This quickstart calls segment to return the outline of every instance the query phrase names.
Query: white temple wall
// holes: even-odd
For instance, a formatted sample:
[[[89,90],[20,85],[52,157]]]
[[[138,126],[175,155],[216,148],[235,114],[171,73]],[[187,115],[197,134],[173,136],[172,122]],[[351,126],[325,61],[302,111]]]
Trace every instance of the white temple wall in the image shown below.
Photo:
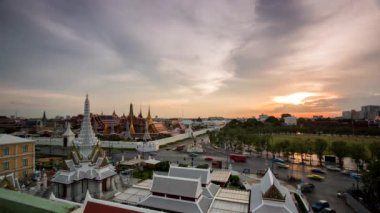
[[[143,143],[144,142],[137,142],[115,141],[101,141],[101,144],[103,148],[109,148],[130,149],[137,149],[138,147],[142,147]],[[155,144],[154,149],[158,150],[160,146],[164,145],[189,138],[192,137],[187,133],[183,133],[185,134],[181,134],[170,137],[152,141],[149,141],[149,143]],[[63,146],[63,138],[52,138],[42,137],[32,138],[36,141],[36,145],[62,146]],[[214,128],[208,128],[210,129],[205,129],[193,132],[193,135],[196,136],[204,134],[208,131],[213,131],[216,129]],[[148,147],[149,151],[156,151],[154,150],[150,150],[151,148],[152,147]]]

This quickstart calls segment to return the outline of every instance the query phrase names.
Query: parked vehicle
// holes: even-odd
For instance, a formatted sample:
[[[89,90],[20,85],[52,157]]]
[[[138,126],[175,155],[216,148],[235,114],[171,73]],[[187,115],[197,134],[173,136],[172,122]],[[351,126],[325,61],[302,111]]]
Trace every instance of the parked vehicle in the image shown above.
[[[245,163],[246,161],[246,156],[238,154],[230,154],[229,156],[231,161],[232,160],[235,162],[240,162]]]
[[[277,162],[276,164],[278,168],[288,169],[289,167],[290,166],[284,163]]]
[[[324,209],[330,207],[329,203],[325,200],[320,200],[316,202],[317,203],[312,204],[312,208],[314,212],[320,212]]]
[[[326,172],[326,171],[319,169],[315,168],[310,170],[312,171],[310,172],[321,174],[325,174]]]
[[[203,159],[207,161],[212,161],[214,159],[212,157],[208,156],[207,156]]]
[[[324,180],[324,177],[320,175],[314,174],[309,174],[311,175],[307,175],[307,178],[314,180],[316,180],[320,181]]]
[[[340,171],[342,170],[338,167],[330,165],[327,165],[326,168],[327,170],[334,171]]]
[[[282,159],[278,158],[276,158],[272,159],[272,162],[275,163],[284,163],[286,162]]]
[[[298,189],[302,192],[313,192],[314,188],[315,190],[315,185],[311,183],[302,183],[297,185]]]
[[[357,173],[352,173],[350,174],[351,178],[352,178],[356,181],[360,181],[361,179],[361,175]]]

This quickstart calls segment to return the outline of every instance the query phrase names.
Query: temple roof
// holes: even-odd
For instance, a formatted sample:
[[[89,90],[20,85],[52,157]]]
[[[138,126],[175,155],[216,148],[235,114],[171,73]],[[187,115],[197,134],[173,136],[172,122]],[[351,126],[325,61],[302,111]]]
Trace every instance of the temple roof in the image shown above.
[[[251,189],[250,204],[250,212],[279,212],[277,213],[288,212],[297,213],[298,211],[295,205],[290,193],[288,189],[282,186],[273,174],[269,168],[259,184],[254,184]]]
[[[197,198],[201,195],[202,191],[201,185],[199,180],[195,179],[187,178],[174,177],[168,176],[154,175],[153,178],[153,182],[151,190],[153,192],[155,192],[167,194],[188,197],[193,198]]]
[[[192,168],[178,167],[170,166],[169,172],[168,175],[170,176],[179,177],[196,179],[200,178],[201,180],[201,184],[206,184],[206,185],[211,182],[211,178],[210,171],[211,170],[207,169]]]

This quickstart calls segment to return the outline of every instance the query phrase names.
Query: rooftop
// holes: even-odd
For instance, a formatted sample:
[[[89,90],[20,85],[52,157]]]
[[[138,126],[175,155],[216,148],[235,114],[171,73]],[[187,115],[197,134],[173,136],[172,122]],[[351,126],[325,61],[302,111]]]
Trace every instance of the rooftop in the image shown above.
[[[38,197],[23,193],[15,191],[3,189],[0,188],[0,209],[5,212],[17,212],[40,213],[50,212],[62,213],[66,213],[71,212],[76,209],[80,207],[80,205],[76,205],[54,201]]]
[[[214,170],[211,174],[211,181],[215,182],[224,183],[228,182],[228,180],[231,174],[231,171],[229,170]]]
[[[0,145],[13,144],[26,143],[30,142],[34,142],[34,140],[27,139],[11,135],[7,134],[0,134]]]

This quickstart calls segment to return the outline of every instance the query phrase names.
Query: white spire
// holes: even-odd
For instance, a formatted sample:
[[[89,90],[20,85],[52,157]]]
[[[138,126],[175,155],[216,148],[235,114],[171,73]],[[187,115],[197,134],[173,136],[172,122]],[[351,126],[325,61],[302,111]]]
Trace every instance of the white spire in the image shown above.
[[[71,127],[71,125],[69,121],[68,120],[66,130],[63,134],[63,136],[74,136],[76,135],[72,132]]]
[[[143,138],[144,142],[145,141],[151,140],[151,137],[149,133],[149,128],[148,121],[146,121],[145,124],[145,132]]]
[[[86,94],[86,98],[84,108],[84,112],[83,119],[80,132],[78,138],[75,139],[74,144],[78,146],[80,152],[85,159],[89,159],[88,158],[92,151],[93,146],[97,144],[99,141],[95,135],[92,128],[91,124],[90,109],[90,105],[88,97],[88,94]]]

